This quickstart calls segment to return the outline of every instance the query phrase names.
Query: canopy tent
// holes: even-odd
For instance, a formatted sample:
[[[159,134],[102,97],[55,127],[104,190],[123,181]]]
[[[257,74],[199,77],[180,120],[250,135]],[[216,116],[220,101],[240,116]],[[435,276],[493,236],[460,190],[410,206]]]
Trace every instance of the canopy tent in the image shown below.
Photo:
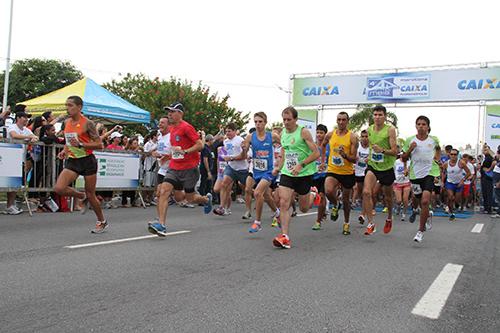
[[[69,96],[76,95],[81,97],[84,101],[83,114],[90,117],[100,119],[104,122],[115,123],[139,123],[150,124],[150,113],[130,103],[105,89],[89,78],[85,78],[65,87],[39,97],[19,103],[27,106],[30,113],[34,115],[40,115],[44,112],[48,111],[52,111],[57,115],[66,113],[65,104],[66,100]]]

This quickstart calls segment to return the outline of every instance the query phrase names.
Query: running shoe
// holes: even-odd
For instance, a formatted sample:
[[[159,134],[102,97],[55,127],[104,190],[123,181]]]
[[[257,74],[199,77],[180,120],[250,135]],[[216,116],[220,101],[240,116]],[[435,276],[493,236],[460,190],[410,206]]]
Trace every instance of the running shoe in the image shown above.
[[[500,218],[500,214],[496,213],[496,214],[490,216],[490,218],[495,218],[493,219]]]
[[[170,206],[176,204],[176,202],[174,198],[172,196],[169,200],[168,205]]]
[[[313,205],[318,206],[319,206],[320,202],[321,202],[321,198],[318,192],[318,190],[315,186],[311,187],[310,192],[314,194],[314,198]]]
[[[321,230],[321,222],[317,221],[316,221],[312,227],[312,230]]]
[[[223,207],[220,206],[218,207],[214,209],[213,208],[213,213],[220,216],[225,216],[226,211],[225,210]]]
[[[279,235],[273,239],[273,244],[275,247],[289,249],[291,248],[291,242],[287,235],[281,234]]]
[[[90,231],[91,233],[98,234],[103,233],[104,231],[108,226],[108,224],[106,220],[104,221],[97,221],[97,222],[94,229]]]
[[[384,207],[382,211],[383,213],[387,213],[388,211],[388,207]]]
[[[423,233],[422,231],[418,231],[415,237],[414,236],[414,241],[417,242],[422,242],[423,238]]]
[[[149,226],[148,227],[148,231],[153,234],[155,234],[161,237],[167,236],[166,235],[166,227],[162,224],[158,222],[147,225]]]
[[[22,213],[23,212],[22,209],[17,208],[15,205],[12,205],[6,209],[3,213],[7,215],[17,215]]]
[[[412,211],[412,215],[411,213],[409,220],[410,223],[414,223],[416,219],[417,215],[417,210],[413,209]]]
[[[451,213],[449,219],[451,221],[455,221],[456,217],[454,213]]]
[[[232,214],[232,213],[231,209],[227,208],[228,209],[224,209],[224,211],[223,216],[227,216]]]
[[[390,232],[392,228],[392,219],[386,219],[383,231],[385,234],[391,233]]]
[[[406,217],[406,215],[407,214],[403,213],[401,215],[401,221],[405,221]]]
[[[334,206],[331,211],[330,218],[333,221],[337,221],[338,217],[339,217],[338,208]]]
[[[426,231],[430,231],[432,229],[432,225],[433,211],[431,211],[433,210],[429,211],[429,217],[428,217],[426,222],[425,225],[425,229]]]
[[[364,234],[367,235],[371,235],[376,232],[376,225],[373,223],[369,223],[367,226],[366,230]]]
[[[255,233],[261,230],[262,230],[262,228],[261,223],[257,223],[255,220],[252,225],[250,227],[248,231],[251,233]]]
[[[358,220],[361,225],[363,225],[365,222],[365,217],[363,215],[359,215]]]
[[[244,215],[242,216],[242,220],[243,219],[247,220],[251,218],[251,214],[250,211],[245,211]]]
[[[276,228],[281,228],[281,226],[280,215],[276,216],[274,216],[271,224],[271,227]]]
[[[213,197],[211,193],[207,193],[207,202],[204,206],[204,212],[205,214],[209,214],[212,210],[212,203]]]
[[[344,223],[343,226],[343,235],[350,235],[350,224],[348,223]]]
[[[293,210],[291,214],[291,217],[296,217],[297,215],[297,211],[295,210]]]
[[[242,198],[237,198],[236,201],[238,204],[244,204],[245,202],[246,201]]]

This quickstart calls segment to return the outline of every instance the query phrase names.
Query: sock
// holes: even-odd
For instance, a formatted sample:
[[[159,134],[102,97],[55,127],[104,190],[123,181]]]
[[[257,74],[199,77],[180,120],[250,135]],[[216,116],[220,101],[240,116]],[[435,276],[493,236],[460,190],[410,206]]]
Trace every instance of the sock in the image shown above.
[[[280,215],[280,210],[278,207],[275,212],[275,217],[279,217]]]

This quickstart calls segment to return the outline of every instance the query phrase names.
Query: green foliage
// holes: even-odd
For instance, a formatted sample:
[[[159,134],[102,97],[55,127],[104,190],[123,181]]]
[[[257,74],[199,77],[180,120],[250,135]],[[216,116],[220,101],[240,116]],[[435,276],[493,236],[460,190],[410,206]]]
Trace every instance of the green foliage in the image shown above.
[[[40,96],[61,88],[77,81],[83,78],[83,74],[74,66],[69,62],[34,58],[15,61],[12,65],[9,78],[9,83],[8,104],[13,105],[20,102]],[[0,74],[0,99],[3,99],[4,80],[5,72]]]
[[[228,106],[229,95],[221,98],[216,94],[211,94],[209,88],[200,84],[198,86],[194,86],[189,82],[173,78],[169,80],[151,79],[143,74],[139,74],[133,75],[128,73],[119,81],[114,80],[109,83],[102,85],[107,89],[136,105],[150,112],[151,112],[151,119],[159,120],[161,116],[166,114],[163,107],[177,101],[183,104],[185,109],[184,120],[190,123],[198,130],[203,130],[207,133],[214,134],[218,132],[221,127],[230,122],[235,122],[239,128],[244,129],[249,119],[249,113],[244,113]]]
[[[282,122],[278,121],[272,123],[266,127],[266,130],[270,131],[274,128],[283,128],[284,126]]]
[[[373,124],[372,108],[376,105],[368,104],[357,105],[357,109],[354,114],[350,116],[349,125],[349,129],[350,129],[356,132],[360,131]],[[398,119],[395,113],[387,111],[387,121],[397,128],[397,123]]]

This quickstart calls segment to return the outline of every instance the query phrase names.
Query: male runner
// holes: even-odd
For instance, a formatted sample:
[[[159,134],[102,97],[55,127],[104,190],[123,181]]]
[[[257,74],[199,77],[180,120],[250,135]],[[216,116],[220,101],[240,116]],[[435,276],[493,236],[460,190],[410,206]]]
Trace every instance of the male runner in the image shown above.
[[[320,157],[316,161],[318,172],[313,175],[313,185],[317,190],[320,197],[320,201],[318,206],[317,217],[316,221],[313,226],[312,230],[321,230],[322,221],[324,220],[326,209],[325,184],[326,174],[326,166],[328,162],[329,154],[328,156],[329,150],[328,152],[329,147],[327,147],[325,151],[321,148],[326,136],[328,132],[326,125],[320,124],[316,128],[316,143],[319,147]]]
[[[393,167],[397,155],[396,131],[393,126],[386,124],[386,107],[378,105],[373,108],[373,112],[374,124],[368,128],[368,133],[370,148],[370,152],[363,190],[363,215],[368,218],[369,222],[364,235],[372,235],[376,230],[376,226],[373,220],[372,210],[374,209],[374,204],[372,197],[377,181],[381,184],[388,211],[388,216],[385,222],[384,233],[389,233],[392,228],[392,218],[393,194],[392,187],[395,177]]]
[[[353,165],[356,161],[356,157],[358,145],[358,140],[355,134],[348,129],[349,117],[347,113],[342,111],[337,116],[337,129],[327,134],[322,146],[325,150],[327,142],[330,147],[327,174],[325,182],[325,192],[327,197],[333,205],[331,213],[331,219],[335,222],[338,218],[338,208],[337,187],[341,184],[344,216],[343,235],[350,235],[350,203],[351,191],[355,184],[355,178]]]
[[[212,201],[212,196],[210,192],[205,196],[201,196],[195,192],[195,187],[199,177],[199,170],[200,156],[199,152],[203,148],[203,144],[198,134],[192,125],[183,120],[184,108],[181,103],[176,102],[163,109],[168,111],[168,116],[170,127],[171,158],[168,169],[163,180],[163,183],[159,184],[158,222],[148,223],[148,231],[159,236],[166,236],[166,222],[168,206],[168,200],[173,191],[176,202],[181,202],[185,198],[189,203],[204,204],[204,211],[206,215],[211,211]]]
[[[419,229],[413,241],[420,242],[423,240],[423,232],[432,229],[431,218],[428,211],[432,193],[434,189],[434,178],[438,176],[440,172],[438,163],[440,160],[440,147],[439,140],[435,137],[429,135],[430,129],[430,121],[428,117],[424,116],[419,116],[416,120],[416,124],[417,134],[408,138],[404,143],[402,159],[407,162],[411,156],[410,169],[410,178],[414,195],[420,199],[420,205],[421,209]]]
[[[284,157],[279,165],[273,171],[274,177],[281,171],[280,185],[278,189],[280,198],[280,205],[282,233],[275,237],[273,241],[274,246],[288,249],[292,246],[289,237],[289,224],[291,216],[289,211],[294,192],[298,193],[300,210],[304,213],[308,211],[311,206],[311,202],[315,197],[310,195],[310,190],[312,182],[312,176],[316,171],[316,164],[313,162],[320,156],[317,145],[314,142],[310,132],[302,126],[297,124],[298,116],[296,109],[290,106],[286,108],[282,111],[282,118],[285,129],[282,133],[281,137],[282,153]]]
[[[470,179],[472,176],[466,164],[462,159],[458,159],[458,155],[459,153],[457,149],[452,149],[449,155],[450,159],[444,163],[443,168],[443,178],[446,171],[446,178],[445,187],[447,191],[448,204],[449,214],[450,214],[449,221],[455,221],[455,216],[454,212],[456,203],[460,202],[460,197],[463,187],[465,180]]]
[[[360,145],[358,146],[357,157],[356,163],[354,165],[356,185],[356,192],[354,197],[362,201],[362,195],[365,176],[369,154],[369,149],[368,130],[362,130],[360,134]],[[361,213],[358,218],[359,223],[364,225],[365,219],[364,215]]]
[[[250,233],[256,233],[262,229],[261,223],[263,206],[265,200],[269,205],[277,217],[279,216],[279,211],[274,203],[271,196],[270,185],[275,181],[276,177],[272,173],[274,168],[273,159],[274,152],[273,149],[273,139],[277,140],[271,132],[266,131],[267,115],[263,112],[257,112],[254,117],[256,131],[247,136],[243,144],[243,148],[246,152],[251,145],[253,157],[252,159],[253,167],[254,192],[256,211],[256,218],[249,230]]]
[[[96,183],[97,179],[97,161],[93,153],[93,149],[103,149],[103,144],[97,132],[94,122],[88,119],[82,115],[83,101],[79,96],[69,96],[66,101],[66,107],[69,117],[65,122],[64,133],[66,141],[65,148],[57,155],[61,159],[67,159],[63,170],[59,175],[54,190],[58,195],[74,197],[83,200],[84,205],[82,213],[84,213],[88,202],[91,206],[97,218],[95,229],[91,230],[92,233],[102,233],[108,225],[99,202],[95,194]],[[79,192],[70,186],[80,175],[84,177],[85,185],[85,192]]]

